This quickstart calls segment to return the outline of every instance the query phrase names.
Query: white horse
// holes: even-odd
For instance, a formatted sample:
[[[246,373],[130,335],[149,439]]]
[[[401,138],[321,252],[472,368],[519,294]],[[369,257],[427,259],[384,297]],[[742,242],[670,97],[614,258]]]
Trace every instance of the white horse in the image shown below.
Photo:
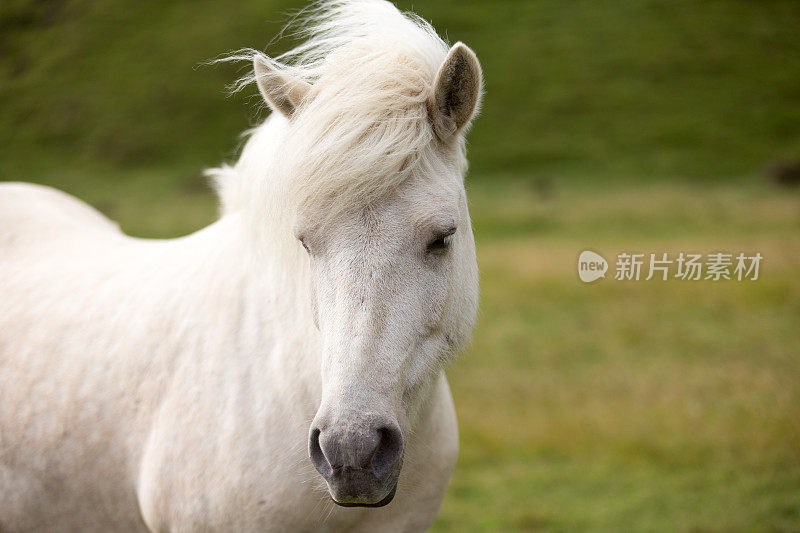
[[[0,186],[0,531],[177,531],[420,530],[429,526],[438,512],[457,454],[457,425],[443,366],[468,340],[477,310],[477,266],[464,186],[464,133],[474,115],[481,93],[481,69],[473,52],[460,42],[449,49],[428,24],[378,0],[354,0],[326,3],[300,24],[308,40],[279,61],[253,52],[256,83],[274,114],[252,134],[237,164],[214,171],[222,202],[222,217],[212,225],[184,238],[157,241],[130,238],[94,209],[65,194],[40,186],[10,183]]]

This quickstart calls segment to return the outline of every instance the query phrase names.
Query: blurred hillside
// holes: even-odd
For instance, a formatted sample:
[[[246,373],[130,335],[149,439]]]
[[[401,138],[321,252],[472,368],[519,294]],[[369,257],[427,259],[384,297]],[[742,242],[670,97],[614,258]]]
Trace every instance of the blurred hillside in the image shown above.
[[[484,111],[471,136],[473,175],[508,175],[642,179],[684,177],[695,179],[729,178],[757,173],[773,158],[800,156],[800,3],[793,1],[668,1],[562,2],[558,0],[398,3],[404,9],[414,8],[452,41],[463,40],[476,50],[485,68],[487,95]],[[224,87],[238,75],[236,65],[200,66],[201,62],[241,47],[263,48],[282,25],[286,12],[304,5],[297,1],[245,0],[232,5],[208,0],[179,1],[4,0],[0,5],[0,179],[34,179],[55,169],[170,167],[195,176],[200,168],[234,156],[239,133],[259,118],[253,92],[227,99]],[[289,41],[268,49],[272,54],[287,49]]]

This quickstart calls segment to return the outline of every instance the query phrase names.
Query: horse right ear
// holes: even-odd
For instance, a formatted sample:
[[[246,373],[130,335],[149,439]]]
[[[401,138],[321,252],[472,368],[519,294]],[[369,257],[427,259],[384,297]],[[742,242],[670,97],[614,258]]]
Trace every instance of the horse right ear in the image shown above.
[[[259,89],[265,100],[272,109],[279,112],[288,118],[292,116],[310,90],[310,84],[303,80],[280,70],[276,63],[268,57],[257,53],[254,58],[254,68],[255,78]]]

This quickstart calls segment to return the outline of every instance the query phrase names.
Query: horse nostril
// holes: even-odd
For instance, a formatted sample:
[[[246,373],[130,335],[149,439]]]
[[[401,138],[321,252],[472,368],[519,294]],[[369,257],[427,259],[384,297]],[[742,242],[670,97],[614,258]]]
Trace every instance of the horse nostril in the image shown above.
[[[332,468],[321,448],[320,443],[320,437],[321,431],[316,428],[311,431],[309,442],[309,454],[313,464],[317,470],[323,477],[328,478],[332,473]]]
[[[403,449],[403,440],[402,435],[398,427],[394,424],[381,427],[377,430],[379,440],[378,445],[371,460],[371,465],[374,473],[377,478],[382,478],[388,473],[401,457]]]

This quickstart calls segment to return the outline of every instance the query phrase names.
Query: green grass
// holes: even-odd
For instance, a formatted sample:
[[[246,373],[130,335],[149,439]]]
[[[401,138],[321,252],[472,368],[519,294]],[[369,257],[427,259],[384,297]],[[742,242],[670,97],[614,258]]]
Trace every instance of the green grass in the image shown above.
[[[495,186],[480,184],[471,188],[482,275],[482,311],[473,346],[449,371],[462,431],[462,453],[436,530],[571,530],[706,531],[797,530],[800,525],[800,325],[800,240],[796,237],[800,219],[797,196],[754,186],[717,187],[682,185],[594,190],[567,187],[542,200],[519,184]],[[589,246],[611,259],[620,251],[760,251],[765,256],[760,279],[754,282],[619,282],[608,279],[584,286],[575,273],[577,254]],[[527,217],[538,220],[532,229]]]

